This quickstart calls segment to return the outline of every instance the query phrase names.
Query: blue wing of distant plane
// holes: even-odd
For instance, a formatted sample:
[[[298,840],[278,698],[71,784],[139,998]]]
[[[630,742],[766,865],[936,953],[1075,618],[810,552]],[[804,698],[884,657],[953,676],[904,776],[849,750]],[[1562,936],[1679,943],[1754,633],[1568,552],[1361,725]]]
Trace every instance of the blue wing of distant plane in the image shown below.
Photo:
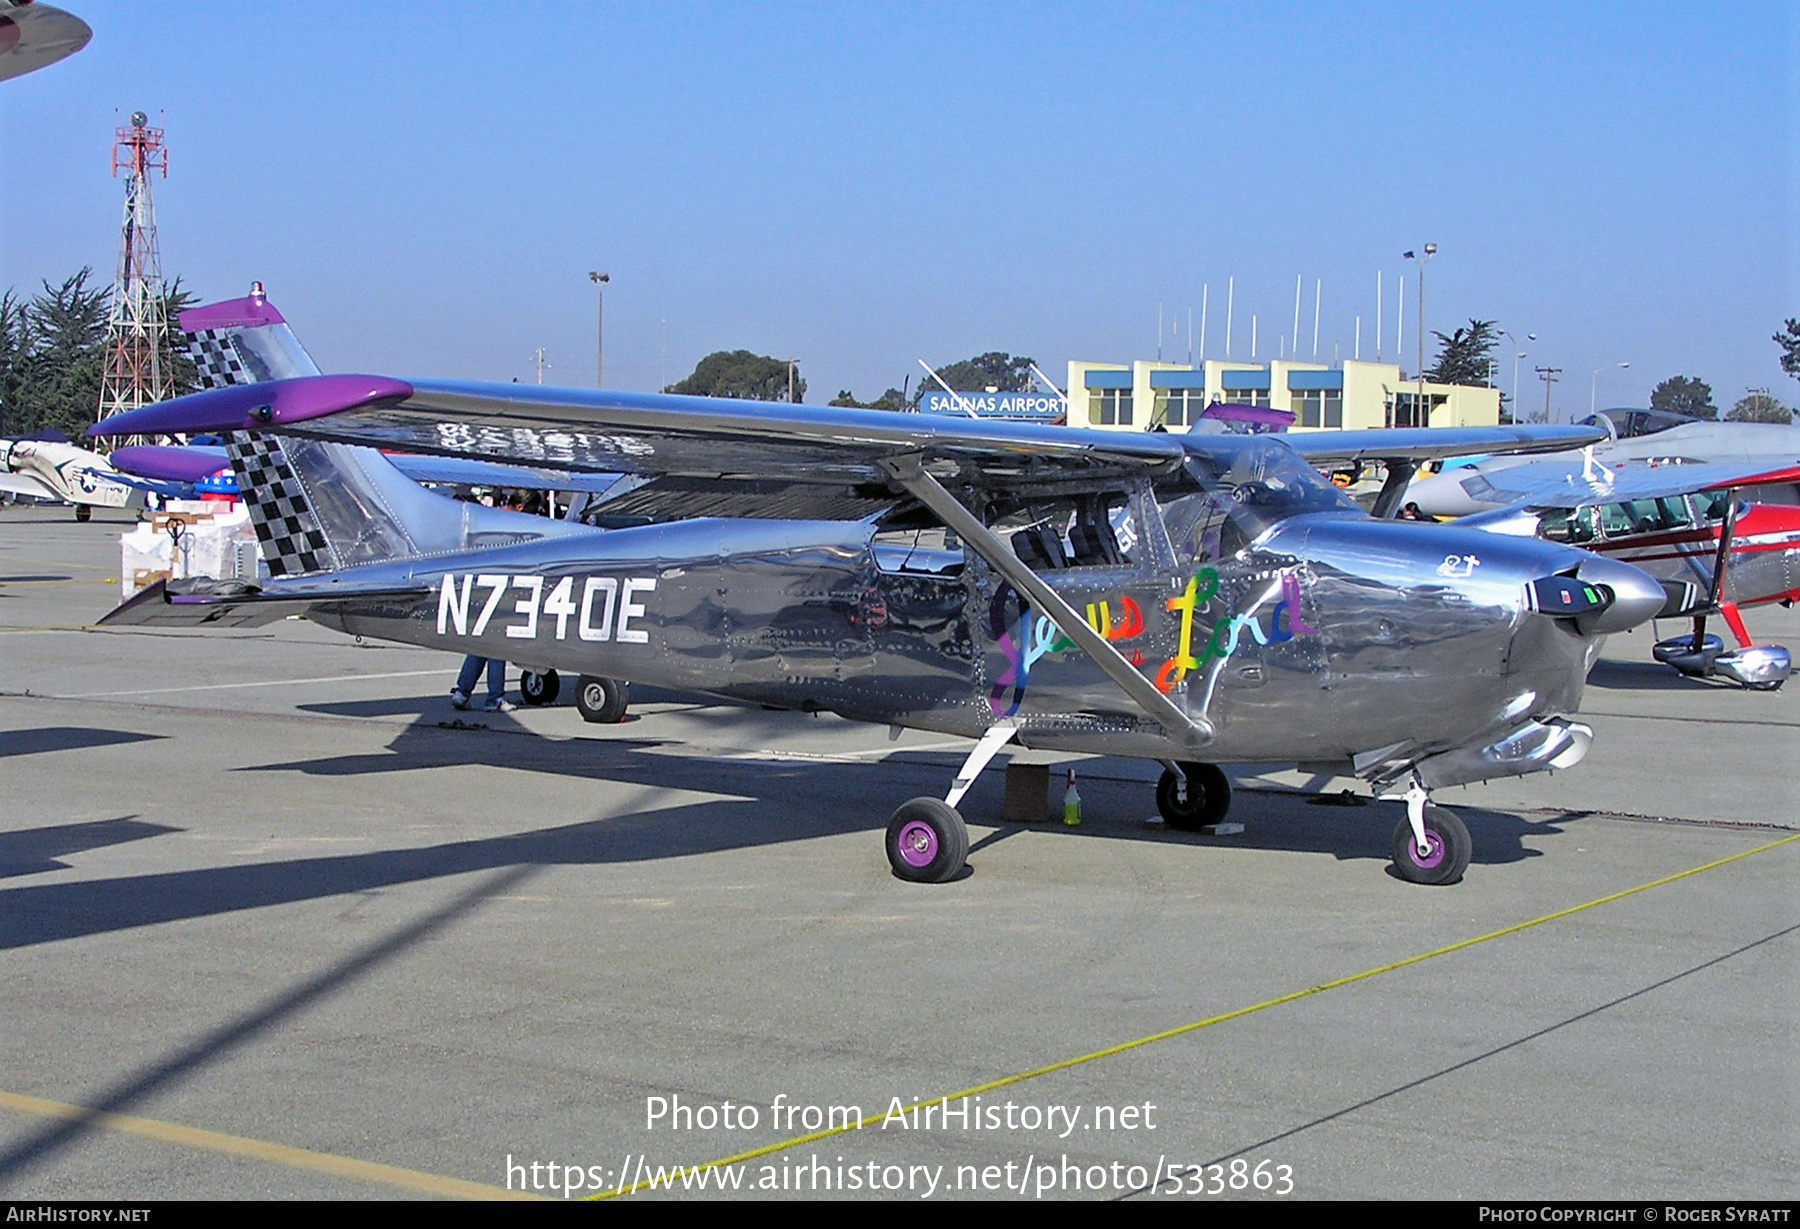
[[[1726,462],[1651,464],[1643,461],[1613,465],[1600,463],[1574,470],[1566,460],[1528,463],[1487,474],[1470,474],[1461,483],[1473,499],[1506,504],[1510,508],[1565,509],[1677,496],[1705,491],[1800,482],[1800,466],[1770,466],[1767,459]]]

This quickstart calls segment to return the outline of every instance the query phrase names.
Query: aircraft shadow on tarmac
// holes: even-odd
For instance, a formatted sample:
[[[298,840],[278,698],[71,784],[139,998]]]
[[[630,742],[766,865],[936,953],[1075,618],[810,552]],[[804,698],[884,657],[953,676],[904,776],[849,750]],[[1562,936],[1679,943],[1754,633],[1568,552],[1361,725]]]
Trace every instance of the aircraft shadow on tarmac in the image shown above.
[[[723,759],[680,754],[684,744],[675,740],[629,737],[621,726],[584,727],[570,712],[570,737],[546,738],[523,730],[508,714],[445,712],[468,729],[433,715],[434,699],[412,701],[427,714],[393,738],[385,752],[262,765],[241,771],[343,776],[475,765],[526,773],[707,792],[751,800],[755,819],[702,824],[700,831],[669,831],[662,852],[646,851],[631,857],[670,857],[854,831],[878,830],[898,803],[918,795],[940,795],[963,761],[959,753],[900,749],[859,763],[757,756]],[[1155,812],[1148,783],[1084,775],[1081,784],[1088,820],[1078,829],[1055,823],[1013,825],[1002,820],[1003,773],[984,774],[961,807],[975,825],[1000,825],[1002,833],[1029,829],[1065,836],[1332,854],[1337,860],[1390,860],[1392,830],[1402,814],[1397,803],[1338,810],[1315,809],[1316,794],[1240,789],[1232,817],[1246,822],[1247,832],[1221,839],[1145,823]],[[796,722],[812,718],[666,692],[660,698],[694,704],[682,720],[728,732],[736,746],[792,744]],[[1539,856],[1524,839],[1562,831],[1561,825],[1460,804],[1453,807],[1471,828],[1475,865],[1497,865]],[[352,701],[303,707],[338,715],[369,707]],[[822,801],[796,808],[792,800],[810,795]],[[1052,788],[1051,812],[1059,812],[1060,790]],[[647,816],[625,816],[605,822],[644,821]],[[854,799],[849,811],[828,799]],[[975,840],[976,851],[993,841],[990,837]],[[374,704],[389,713],[392,701]]]
[[[1603,660],[1596,663],[1589,675],[1588,686],[1593,689],[1620,691],[1669,691],[1695,693],[1722,689],[1740,692],[1744,689],[1724,678],[1700,679],[1681,675],[1668,666],[1654,661],[1631,661]]]
[[[641,862],[776,845],[883,828],[893,808],[909,797],[940,794],[962,760],[953,753],[899,749],[869,762],[764,758],[715,759],[679,754],[680,742],[613,736],[550,739],[523,732],[503,714],[452,714],[479,717],[489,728],[446,729],[424,721],[401,730],[384,752],[250,766],[237,773],[337,777],[472,766],[724,796],[646,811],[605,815],[500,835],[424,846],[65,883],[23,884],[0,891],[0,949],[505,868]],[[977,834],[973,874],[980,877],[981,852],[1024,830],[1058,839],[1152,841],[1160,844],[1329,854],[1338,860],[1387,862],[1399,807],[1394,803],[1333,811],[1307,806],[1309,794],[1240,790],[1233,816],[1247,823],[1243,835],[1216,838],[1144,824],[1154,809],[1147,783],[1088,775],[1081,781],[1086,818],[1080,827],[1002,822],[1003,774],[983,776],[963,805],[976,827],[997,827],[996,835]],[[1474,866],[1491,866],[1539,856],[1523,839],[1561,832],[1561,823],[1531,823],[1505,812],[1458,806],[1473,836]],[[131,819],[131,829],[86,825],[25,833],[6,864],[75,850],[84,838],[134,839],[172,829]],[[793,715],[736,709],[728,714],[744,745],[764,723],[792,732]],[[540,796],[524,783],[520,801],[527,812]],[[432,790],[429,805],[442,808],[442,792]]]
[[[134,816],[123,816],[113,819],[44,827],[0,833],[0,879],[68,868],[69,863],[58,860],[68,855],[180,831],[172,826],[143,821]]]
[[[56,726],[8,731],[0,735],[0,758],[23,755],[72,750],[85,750],[108,746],[161,739],[167,736],[96,727],[70,727]]]

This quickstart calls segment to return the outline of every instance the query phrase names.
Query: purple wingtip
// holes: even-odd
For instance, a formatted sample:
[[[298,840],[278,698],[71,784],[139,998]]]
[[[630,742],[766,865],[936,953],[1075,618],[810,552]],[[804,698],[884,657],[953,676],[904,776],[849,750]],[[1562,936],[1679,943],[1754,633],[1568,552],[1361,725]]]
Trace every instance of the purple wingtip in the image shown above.
[[[152,445],[117,447],[108,456],[109,462],[120,472],[146,478],[178,482],[198,482],[229,468],[229,462],[222,449],[189,448]]]
[[[204,330],[231,327],[252,327],[286,323],[284,317],[267,300],[260,283],[256,283],[250,295],[240,298],[201,306],[182,312],[178,318],[179,328],[190,333],[198,333]]]
[[[303,377],[203,391],[112,416],[86,430],[87,437],[155,435],[209,431],[261,431],[380,403],[401,401],[413,396],[413,387],[406,382],[373,375],[326,375]]]

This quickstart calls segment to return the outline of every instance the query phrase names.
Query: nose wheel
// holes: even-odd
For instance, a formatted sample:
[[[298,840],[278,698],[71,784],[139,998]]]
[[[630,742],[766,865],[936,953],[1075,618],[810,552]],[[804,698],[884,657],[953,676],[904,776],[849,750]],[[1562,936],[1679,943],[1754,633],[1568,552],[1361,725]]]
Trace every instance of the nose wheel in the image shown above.
[[[1454,812],[1422,800],[1417,805],[1419,813],[1416,831],[1414,815],[1410,814],[1398,824],[1393,835],[1392,856],[1396,873],[1406,881],[1428,885],[1446,885],[1460,881],[1470,861],[1472,845],[1466,826]],[[1409,813],[1416,807],[1410,794],[1408,800]]]

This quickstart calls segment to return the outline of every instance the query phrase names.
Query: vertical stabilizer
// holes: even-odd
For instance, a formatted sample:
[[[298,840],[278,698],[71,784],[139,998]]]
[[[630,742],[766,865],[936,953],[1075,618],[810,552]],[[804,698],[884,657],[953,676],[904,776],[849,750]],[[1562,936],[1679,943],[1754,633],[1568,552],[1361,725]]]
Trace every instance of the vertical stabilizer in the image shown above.
[[[457,501],[423,488],[394,467],[378,450],[265,431],[232,431],[226,449],[271,576],[295,576],[536,540],[581,531],[581,527]],[[320,375],[319,369],[258,283],[254,283],[250,296],[187,310],[178,318],[203,381],[212,389]]]
[[[194,308],[180,314],[179,325],[187,336],[187,347],[205,387],[212,388],[320,374],[319,369],[278,310],[269,303],[260,282],[256,282],[249,296]]]

